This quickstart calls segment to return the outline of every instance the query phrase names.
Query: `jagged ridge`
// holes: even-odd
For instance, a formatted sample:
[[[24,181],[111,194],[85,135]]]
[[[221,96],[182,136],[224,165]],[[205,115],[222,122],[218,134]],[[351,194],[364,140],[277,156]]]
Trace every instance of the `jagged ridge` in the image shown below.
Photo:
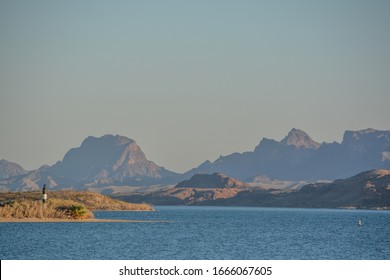
[[[210,173],[219,172],[243,181],[251,181],[257,176],[264,175],[273,179],[288,180],[331,180],[348,177],[365,170],[374,169],[390,169],[390,131],[383,131],[372,129],[368,129],[357,131],[345,131],[342,143],[324,143],[320,144],[311,139],[309,135],[301,130],[293,128],[281,141],[263,138],[253,152],[237,153],[220,157],[213,162],[205,164],[186,173],[188,177],[196,173]]]

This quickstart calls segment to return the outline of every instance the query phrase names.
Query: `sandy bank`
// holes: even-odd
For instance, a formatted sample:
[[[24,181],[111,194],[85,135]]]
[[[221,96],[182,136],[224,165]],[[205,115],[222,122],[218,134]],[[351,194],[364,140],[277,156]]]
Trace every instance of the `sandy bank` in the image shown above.
[[[170,222],[168,221],[146,220],[125,220],[103,219],[89,219],[79,220],[73,219],[75,220],[67,219],[42,219],[36,218],[14,219],[8,219],[0,218],[0,223],[69,223],[67,222],[74,223],[90,223],[90,222],[94,223],[98,222],[104,223],[108,222],[139,223],[153,223]]]

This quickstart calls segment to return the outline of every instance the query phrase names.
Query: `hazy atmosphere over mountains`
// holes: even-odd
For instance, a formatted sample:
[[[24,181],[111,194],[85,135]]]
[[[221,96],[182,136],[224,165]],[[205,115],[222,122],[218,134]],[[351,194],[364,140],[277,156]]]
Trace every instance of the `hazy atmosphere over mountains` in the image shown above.
[[[37,170],[28,172],[18,165],[2,160],[0,172],[1,176],[0,185],[1,190],[25,190],[38,189],[44,184],[54,189],[99,187],[110,186],[146,186],[156,184],[174,184],[186,179],[197,173],[204,173],[209,174],[218,172],[242,181],[251,182],[256,181],[257,176],[266,176],[273,179],[296,181],[301,180],[333,180],[339,178],[346,178],[366,170],[375,169],[390,169],[390,131],[381,131],[373,129],[368,129],[357,131],[345,131],[342,143],[324,143],[320,144],[311,139],[309,135],[301,130],[294,128],[280,141],[263,138],[253,152],[235,153],[226,156],[222,156],[213,162],[207,161],[199,166],[183,174],[176,173],[159,166],[146,158],[144,153],[134,140],[122,136],[105,135],[99,138],[90,136],[83,141],[80,147],[69,150],[65,155],[63,159],[52,166],[43,166]]]
[[[281,140],[292,127],[302,128],[317,142],[341,142],[344,129],[356,130],[371,127],[382,130],[389,129],[390,74],[390,2],[357,0],[329,1],[284,0],[276,1],[184,1],[178,0],[156,1],[77,1],[19,0],[15,1],[0,1],[0,157],[19,164],[28,170],[38,169],[42,164],[53,165],[72,147],[78,147],[85,137],[109,134],[123,135],[135,139],[147,156],[157,164],[173,171],[183,173],[207,159],[214,160],[220,155],[252,150],[262,137]]]

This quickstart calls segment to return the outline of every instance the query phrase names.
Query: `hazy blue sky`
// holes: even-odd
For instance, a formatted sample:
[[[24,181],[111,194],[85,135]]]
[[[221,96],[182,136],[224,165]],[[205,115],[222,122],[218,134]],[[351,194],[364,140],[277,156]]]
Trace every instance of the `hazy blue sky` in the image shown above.
[[[70,148],[79,146],[84,138],[90,135],[118,134],[127,136],[137,141],[149,159],[173,171],[186,171],[207,159],[214,160],[220,155],[253,150],[262,137],[281,139],[294,127],[303,129],[318,142],[341,141],[344,130],[356,130],[365,128],[390,129],[390,1],[312,1],[212,1],[78,1],[36,1],[0,0],[0,157],[20,164],[28,170],[59,161]]]

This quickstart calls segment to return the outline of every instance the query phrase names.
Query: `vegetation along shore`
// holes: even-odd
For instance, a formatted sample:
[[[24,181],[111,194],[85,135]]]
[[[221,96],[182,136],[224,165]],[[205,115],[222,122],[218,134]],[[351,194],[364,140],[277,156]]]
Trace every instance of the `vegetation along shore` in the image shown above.
[[[93,211],[99,210],[122,211],[154,211],[154,208],[148,204],[138,204],[125,202],[110,198],[106,196],[88,191],[57,191],[49,192],[47,201],[43,204],[41,191],[33,191],[31,192],[12,192],[0,193],[0,222],[20,221],[37,222],[72,221],[100,221],[102,222],[110,220],[100,220],[94,219]]]

